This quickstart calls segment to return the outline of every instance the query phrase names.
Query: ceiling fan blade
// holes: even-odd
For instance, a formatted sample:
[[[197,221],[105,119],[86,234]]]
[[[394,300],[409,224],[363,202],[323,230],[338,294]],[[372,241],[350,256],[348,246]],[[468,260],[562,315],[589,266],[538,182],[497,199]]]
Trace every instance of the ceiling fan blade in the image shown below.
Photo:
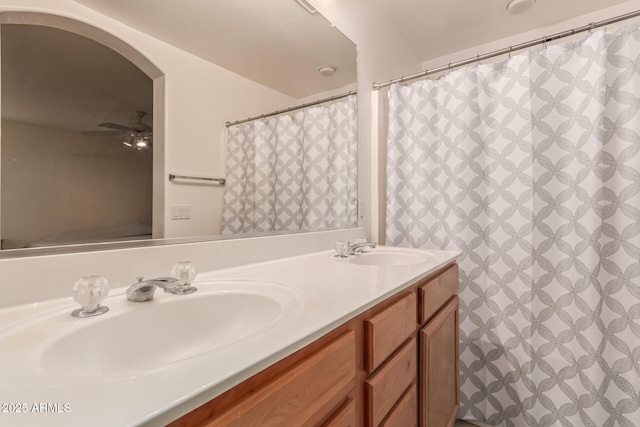
[[[109,122],[105,122],[107,123],[101,123],[96,126],[109,128],[119,130],[123,132],[128,132],[130,129],[130,127],[125,126]]]
[[[91,137],[98,136],[118,136],[123,134],[125,132],[119,131],[114,131],[116,130],[112,131],[85,131],[81,132],[82,135]]]

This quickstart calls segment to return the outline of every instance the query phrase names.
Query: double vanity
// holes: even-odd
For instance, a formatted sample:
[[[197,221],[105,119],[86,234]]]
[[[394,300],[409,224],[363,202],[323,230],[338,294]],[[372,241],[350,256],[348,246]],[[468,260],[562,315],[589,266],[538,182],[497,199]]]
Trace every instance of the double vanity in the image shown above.
[[[110,310],[100,316],[81,318],[70,316],[77,306],[68,298],[0,310],[0,377],[0,425],[97,426],[171,425],[176,426],[265,426],[276,425],[441,427],[452,423],[458,409],[458,315],[458,272],[454,252],[379,247],[344,258],[336,258],[331,250],[221,270],[200,272],[193,283],[198,292],[182,295],[158,292],[152,300],[134,303],[126,298],[126,287],[113,289],[103,304]]]

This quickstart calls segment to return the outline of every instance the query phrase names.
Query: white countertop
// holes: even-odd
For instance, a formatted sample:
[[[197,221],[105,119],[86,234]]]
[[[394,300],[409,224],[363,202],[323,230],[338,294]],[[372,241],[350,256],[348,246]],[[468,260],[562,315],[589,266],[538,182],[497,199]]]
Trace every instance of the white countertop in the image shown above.
[[[200,288],[199,292],[185,296],[157,293],[153,302],[133,303],[126,301],[123,288],[114,289],[103,303],[110,308],[110,312],[95,318],[77,319],[70,316],[70,312],[77,307],[70,298],[61,299],[0,310],[0,425],[15,426],[131,426],[144,425],[155,426],[167,423],[194,409],[265,368],[298,350],[335,328],[454,260],[461,253],[452,251],[427,251],[409,250],[426,255],[427,262],[408,265],[386,266],[359,265],[332,256],[332,250],[216,271],[200,272],[194,284]],[[144,372],[131,371],[120,375],[98,376],[51,375],[38,359],[44,345],[74,328],[88,327],[89,322],[104,322],[124,311],[141,310],[141,304],[160,304],[164,299],[195,298],[208,292],[220,292],[234,282],[261,282],[288,289],[291,294],[287,314],[262,331],[227,345]],[[131,325],[131,333],[139,333],[142,340],[157,325],[141,320]],[[146,364],[134,351],[129,355],[124,348],[123,352],[137,366]],[[175,317],[176,326],[188,328],[189,324],[180,325],[181,319]],[[99,336],[95,345],[101,346]]]

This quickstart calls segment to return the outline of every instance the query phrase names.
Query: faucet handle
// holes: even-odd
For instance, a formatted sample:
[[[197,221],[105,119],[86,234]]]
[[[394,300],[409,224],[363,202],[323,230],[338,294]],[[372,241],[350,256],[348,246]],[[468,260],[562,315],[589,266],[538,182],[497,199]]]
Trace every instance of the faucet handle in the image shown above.
[[[347,258],[346,254],[350,245],[351,244],[347,241],[336,241],[334,246],[336,254],[335,257],[340,258]]]
[[[74,301],[83,307],[73,311],[72,316],[81,318],[94,316],[102,314],[108,311],[108,307],[99,305],[107,296],[110,288],[107,280],[103,276],[95,275],[82,276],[83,277],[75,283],[72,290],[72,294]]]
[[[195,292],[198,288],[191,286],[191,282],[196,278],[196,270],[194,264],[190,261],[179,261],[174,266],[171,272],[171,275],[178,280],[178,286],[170,290],[171,293],[178,294],[187,294]]]

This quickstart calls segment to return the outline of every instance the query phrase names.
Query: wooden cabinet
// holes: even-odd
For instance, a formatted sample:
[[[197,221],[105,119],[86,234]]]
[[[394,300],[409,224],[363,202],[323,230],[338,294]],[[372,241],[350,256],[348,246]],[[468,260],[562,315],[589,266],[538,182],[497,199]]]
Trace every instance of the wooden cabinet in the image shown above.
[[[458,265],[454,264],[445,269],[439,274],[432,278],[427,279],[427,282],[418,287],[419,303],[419,311],[420,315],[419,323],[424,324],[434,315],[452,298],[458,293],[459,283]]]
[[[357,427],[357,420],[355,400],[351,398],[344,403],[342,407],[337,410],[331,417],[329,420],[322,425],[322,427]]]
[[[454,297],[421,329],[420,334],[420,411],[421,427],[436,427],[453,426],[459,409],[459,360],[458,329],[459,324],[458,313],[458,298]]]
[[[250,380],[237,386],[223,395],[171,424],[173,426],[192,426],[215,427],[230,426],[239,427],[258,426],[262,427],[279,426],[308,426],[319,425],[341,409],[341,405],[348,399],[348,393],[354,388],[356,375],[356,348],[355,333],[351,330],[325,343],[317,350],[305,356],[304,351],[296,356],[304,356],[301,360],[274,376],[273,369],[280,369],[279,365],[265,371],[263,375],[272,376],[267,382],[259,378],[256,385]],[[286,360],[282,363],[289,364],[291,360]]]
[[[172,423],[172,427],[218,426],[267,427],[366,427],[451,427],[458,412],[458,265],[451,264],[359,315],[313,343],[268,368]]]
[[[458,391],[458,312],[457,297],[459,282],[457,265],[453,264],[437,273],[417,283],[414,291],[387,306],[382,307],[365,319],[365,365],[369,376],[365,383],[365,427],[387,426],[409,426],[413,424],[423,427],[447,427],[453,424],[459,408]]]
[[[402,397],[396,406],[391,412],[387,419],[383,422],[382,426],[387,427],[418,427],[418,417],[414,414],[418,414],[418,401],[417,384],[413,384]]]
[[[416,292],[411,292],[410,294],[374,315],[365,320],[365,364],[368,372],[371,373],[406,341],[416,331]]]
[[[415,337],[407,343],[383,366],[365,382],[365,391],[367,402],[367,426],[378,426],[391,411],[409,387],[415,383],[417,375],[417,347]]]

